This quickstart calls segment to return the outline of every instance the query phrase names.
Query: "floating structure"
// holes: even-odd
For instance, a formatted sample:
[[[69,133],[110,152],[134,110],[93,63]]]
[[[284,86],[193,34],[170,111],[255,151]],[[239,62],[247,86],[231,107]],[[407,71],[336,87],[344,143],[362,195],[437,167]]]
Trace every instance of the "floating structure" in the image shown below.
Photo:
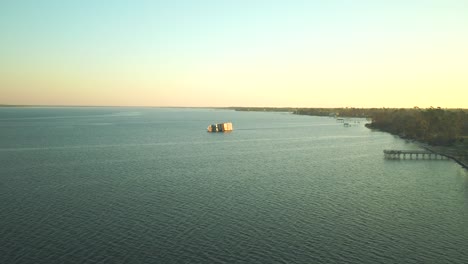
[[[384,150],[384,157],[387,159],[413,159],[413,154],[416,160],[417,159],[440,159],[440,160],[444,159],[448,159],[446,156],[438,154],[433,152],[422,150]]]
[[[228,132],[233,130],[233,127],[231,122],[226,122],[228,123],[221,123],[209,125],[207,129],[208,132]]]

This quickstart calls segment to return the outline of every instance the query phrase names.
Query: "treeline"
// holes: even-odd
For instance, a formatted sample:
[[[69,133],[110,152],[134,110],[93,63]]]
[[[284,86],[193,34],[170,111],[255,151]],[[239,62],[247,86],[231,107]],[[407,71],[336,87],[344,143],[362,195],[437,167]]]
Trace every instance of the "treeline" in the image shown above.
[[[225,109],[228,109],[238,111],[247,111],[266,112],[294,112],[296,108],[286,107],[229,107]]]
[[[403,138],[413,139],[433,145],[452,145],[458,142],[463,142],[468,145],[468,111],[465,109],[449,109],[435,108],[421,109],[416,107],[409,109],[381,108],[299,108],[294,111],[295,114],[320,116],[351,117],[364,117],[369,118],[373,121],[365,126],[377,129],[398,135]]]
[[[378,111],[380,110],[376,108],[313,108],[304,108],[282,107],[228,107],[227,109],[238,111],[251,111],[274,112],[289,112],[295,114],[302,115],[325,116],[331,116],[354,117],[369,117],[371,112]]]
[[[377,129],[398,135],[401,137],[426,142],[432,145],[452,145],[456,143],[468,146],[468,110],[464,109],[452,109],[432,108],[422,109],[417,107],[409,109],[381,108],[284,108],[262,107],[233,107],[232,109],[239,111],[265,111],[288,112],[300,115],[327,116],[338,117],[359,117],[372,119],[372,122],[366,127]]]
[[[375,128],[395,134],[405,138],[409,138],[428,143],[432,145],[452,145],[458,141],[462,142],[468,137],[468,112],[462,109],[458,110],[435,108],[423,109],[415,108],[413,109],[385,109],[372,113],[372,123],[366,125],[370,128]]]
[[[303,115],[324,116],[334,116],[339,117],[337,116],[346,117],[371,117],[372,113],[382,110],[375,108],[295,108],[292,112],[295,114]]]

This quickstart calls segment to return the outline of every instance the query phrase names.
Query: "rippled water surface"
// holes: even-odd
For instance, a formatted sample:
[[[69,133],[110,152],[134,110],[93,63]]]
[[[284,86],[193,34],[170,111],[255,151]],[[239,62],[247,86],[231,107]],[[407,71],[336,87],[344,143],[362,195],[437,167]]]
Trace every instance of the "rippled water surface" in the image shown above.
[[[383,149],[418,149],[416,145],[384,133],[368,130],[362,121],[348,128],[328,117],[297,116],[286,113],[238,112],[225,110],[133,108],[0,108],[0,263],[468,263],[468,176],[466,171],[453,161],[383,160]],[[210,134],[204,131],[208,124],[232,120],[235,130],[231,133]]]

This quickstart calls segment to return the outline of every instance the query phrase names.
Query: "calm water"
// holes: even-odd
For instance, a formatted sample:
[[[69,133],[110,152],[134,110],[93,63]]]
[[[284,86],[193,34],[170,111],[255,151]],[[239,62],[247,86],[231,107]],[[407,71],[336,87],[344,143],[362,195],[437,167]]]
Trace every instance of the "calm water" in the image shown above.
[[[384,160],[382,150],[387,148],[414,149],[418,147],[388,134],[369,130],[361,124],[347,128],[330,118],[291,115],[286,113],[260,113],[194,109],[106,108],[0,108],[0,263],[468,263],[468,173],[453,161],[404,161]],[[207,124],[232,120],[235,131],[225,134],[212,134],[204,132]]]

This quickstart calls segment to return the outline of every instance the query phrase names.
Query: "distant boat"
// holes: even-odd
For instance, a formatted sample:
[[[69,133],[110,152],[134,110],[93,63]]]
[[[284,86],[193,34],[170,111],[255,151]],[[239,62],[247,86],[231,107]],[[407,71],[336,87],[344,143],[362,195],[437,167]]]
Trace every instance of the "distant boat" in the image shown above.
[[[207,129],[208,132],[226,132],[234,130],[231,122],[226,122],[228,123],[221,123],[209,125]]]

